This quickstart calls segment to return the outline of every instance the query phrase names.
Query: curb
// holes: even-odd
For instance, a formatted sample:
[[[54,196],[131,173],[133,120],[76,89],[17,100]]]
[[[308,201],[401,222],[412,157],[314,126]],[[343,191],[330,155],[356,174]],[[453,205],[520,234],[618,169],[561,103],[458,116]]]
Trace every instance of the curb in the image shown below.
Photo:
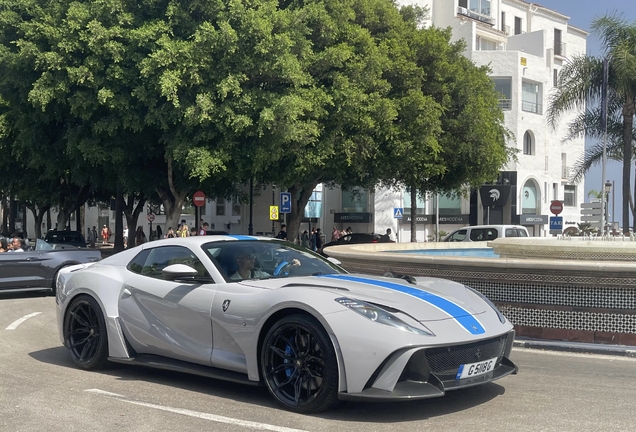
[[[636,358],[636,346],[614,345],[605,345],[601,344],[559,341],[555,341],[534,339],[516,338],[513,344],[514,348],[527,348],[554,351],[593,354],[609,355]]]

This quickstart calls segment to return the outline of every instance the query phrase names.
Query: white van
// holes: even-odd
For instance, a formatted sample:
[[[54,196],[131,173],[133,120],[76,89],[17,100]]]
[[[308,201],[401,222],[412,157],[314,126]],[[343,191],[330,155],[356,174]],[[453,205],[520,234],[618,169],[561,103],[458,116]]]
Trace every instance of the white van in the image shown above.
[[[527,230],[524,226],[510,225],[480,225],[476,226],[463,227],[453,232],[444,238],[443,242],[466,242],[489,241],[503,237],[507,238],[512,237],[530,237]]]

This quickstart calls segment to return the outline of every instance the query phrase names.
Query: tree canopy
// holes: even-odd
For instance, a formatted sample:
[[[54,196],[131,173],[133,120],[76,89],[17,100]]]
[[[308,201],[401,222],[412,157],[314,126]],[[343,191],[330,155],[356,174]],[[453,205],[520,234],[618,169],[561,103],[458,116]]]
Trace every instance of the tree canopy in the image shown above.
[[[419,191],[447,191],[493,179],[508,157],[503,119],[487,69],[477,67],[462,55],[463,43],[450,43],[450,30],[420,27],[425,10],[414,7],[398,8],[391,0],[227,1],[152,1],[0,0],[0,148],[31,175],[2,188],[38,201],[36,207],[61,205],[59,223],[65,224],[68,214],[92,196],[128,196],[136,199],[161,198],[170,224],[175,225],[185,200],[196,189],[204,190],[207,196],[234,197],[247,182],[273,183],[291,192],[294,202],[288,236],[294,239],[312,190],[320,183],[368,187],[405,184]],[[128,202],[125,208],[129,226],[134,226],[137,216]],[[44,181],[54,193],[37,194]]]

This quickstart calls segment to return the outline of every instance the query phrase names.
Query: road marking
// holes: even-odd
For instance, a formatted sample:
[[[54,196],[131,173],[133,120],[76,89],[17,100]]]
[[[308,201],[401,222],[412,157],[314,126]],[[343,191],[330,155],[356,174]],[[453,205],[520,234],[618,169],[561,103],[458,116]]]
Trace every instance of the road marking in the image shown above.
[[[306,432],[308,431],[298,429],[290,428],[268,424],[243,420],[185,409],[177,408],[126,399],[125,396],[97,389],[87,389],[86,392],[97,394],[119,400],[126,403],[178,414],[211,421],[221,423],[245,427],[251,429],[264,430],[276,432]]]
[[[40,312],[36,312],[29,314],[15,321],[8,326],[5,330],[14,330],[21,324],[30,318],[31,318],[40,314],[42,313]]]

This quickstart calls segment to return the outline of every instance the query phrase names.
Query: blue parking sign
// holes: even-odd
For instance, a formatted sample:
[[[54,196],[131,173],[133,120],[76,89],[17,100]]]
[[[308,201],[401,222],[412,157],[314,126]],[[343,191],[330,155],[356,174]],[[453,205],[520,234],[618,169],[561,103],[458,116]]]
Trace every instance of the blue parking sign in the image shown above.
[[[287,192],[281,192],[280,195],[280,213],[291,213],[291,193]]]

